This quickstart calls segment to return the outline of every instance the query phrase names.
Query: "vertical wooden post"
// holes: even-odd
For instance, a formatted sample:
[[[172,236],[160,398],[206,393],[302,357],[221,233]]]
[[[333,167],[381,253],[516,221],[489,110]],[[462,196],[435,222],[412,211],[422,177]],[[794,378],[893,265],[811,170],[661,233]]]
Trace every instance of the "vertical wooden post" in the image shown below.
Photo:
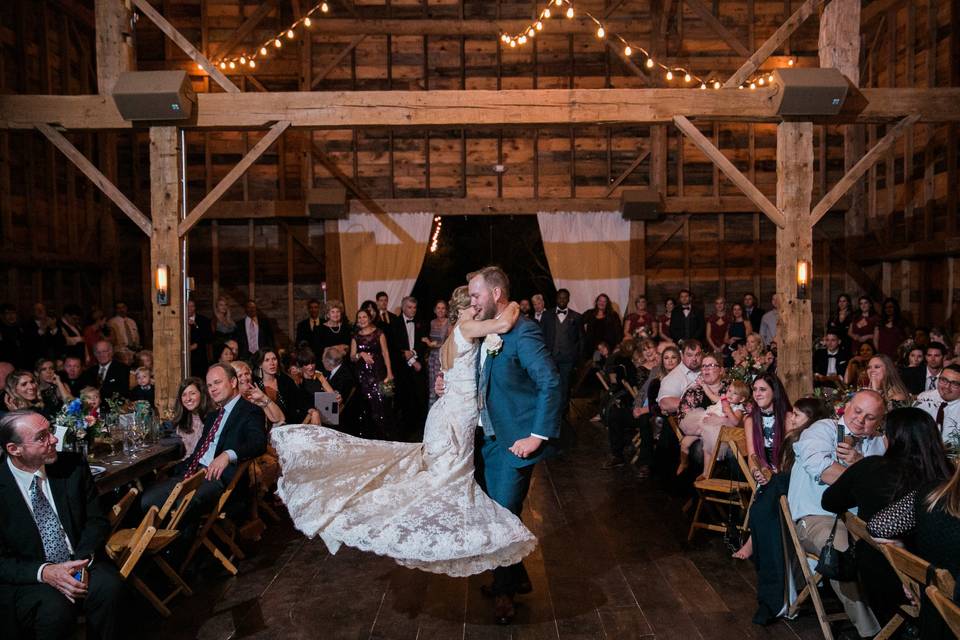
[[[834,0],[825,7],[820,20],[819,47],[820,67],[835,67],[856,86],[860,87],[860,20],[861,0]],[[852,255],[861,243],[866,230],[865,219],[866,195],[864,182],[861,178],[848,192],[849,207],[844,215],[845,254]],[[846,172],[865,154],[865,125],[845,125],[844,130],[844,162]],[[846,273],[844,289],[850,291],[860,288],[851,276]]]
[[[813,123],[784,122],[777,127],[777,205],[786,218],[786,226],[776,231],[776,283],[780,301],[777,328],[778,352],[778,373],[792,401],[812,392],[812,323],[811,290],[808,284],[805,300],[797,299],[797,264],[801,259],[812,265],[812,228],[810,214],[813,185]]]
[[[101,95],[110,94],[116,81],[121,73],[135,69],[135,56],[130,35],[131,29],[131,13],[127,8],[124,0],[95,0],[97,74],[98,90]]]
[[[181,272],[184,256],[178,230],[181,213],[181,177],[179,159],[178,129],[172,126],[150,128],[151,211],[153,224],[153,234],[150,240],[150,266],[154,291],[151,297],[153,304],[152,318],[156,389],[156,405],[161,412],[172,408],[177,387],[184,375],[182,354],[185,348],[182,325],[183,287]],[[157,305],[155,273],[159,264],[168,265],[169,305]]]

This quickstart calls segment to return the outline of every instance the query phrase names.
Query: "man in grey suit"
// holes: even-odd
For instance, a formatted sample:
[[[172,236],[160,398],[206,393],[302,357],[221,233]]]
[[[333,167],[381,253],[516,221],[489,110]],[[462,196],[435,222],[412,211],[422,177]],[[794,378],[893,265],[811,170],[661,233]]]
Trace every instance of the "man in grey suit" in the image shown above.
[[[555,308],[544,310],[540,322],[544,337],[544,341],[556,364],[561,381],[561,406],[564,415],[567,408],[572,375],[581,356],[583,331],[581,314],[568,308],[570,294],[567,289],[558,289]]]

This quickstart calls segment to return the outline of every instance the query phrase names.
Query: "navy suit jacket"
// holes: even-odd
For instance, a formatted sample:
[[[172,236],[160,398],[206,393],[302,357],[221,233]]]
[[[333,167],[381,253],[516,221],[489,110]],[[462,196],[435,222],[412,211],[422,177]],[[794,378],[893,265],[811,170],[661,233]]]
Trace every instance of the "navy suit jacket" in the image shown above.
[[[558,371],[544,341],[541,329],[537,321],[521,316],[510,332],[501,335],[503,346],[496,355],[488,355],[479,374],[478,393],[482,399],[481,413],[484,424],[492,427],[499,445],[507,449],[517,440],[536,434],[550,439],[539,447],[535,455],[525,459],[509,454],[510,463],[517,468],[532,465],[554,452],[553,442],[560,434],[561,387]],[[479,349],[487,349],[482,343]]]
[[[267,445],[266,419],[262,409],[241,397],[230,413],[225,424],[221,425],[221,433],[216,445],[215,456],[226,450],[233,450],[237,455],[237,463],[260,456],[266,451]],[[199,442],[203,442],[212,428],[219,411],[215,409],[206,416],[203,431]],[[238,464],[229,464],[222,474],[223,485],[229,484],[236,472]],[[182,474],[189,468],[190,463],[199,453],[199,443],[197,449],[189,459],[183,462],[175,469],[175,473]]]

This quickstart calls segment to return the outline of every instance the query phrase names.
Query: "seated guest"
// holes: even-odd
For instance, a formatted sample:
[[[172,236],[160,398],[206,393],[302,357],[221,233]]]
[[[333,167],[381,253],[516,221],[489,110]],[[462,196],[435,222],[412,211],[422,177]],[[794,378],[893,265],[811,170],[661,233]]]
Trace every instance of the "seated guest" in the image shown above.
[[[723,426],[739,426],[745,411],[744,405],[749,399],[749,390],[741,382],[737,391],[732,392],[727,402],[728,384],[724,379],[724,369],[720,357],[713,353],[707,353],[703,357],[699,376],[684,392],[679,405],[678,416],[680,430],[685,434],[680,444],[680,461],[675,475],[681,475],[687,468],[690,449],[697,440],[702,440],[704,466],[712,458],[716,451],[717,438]]]
[[[61,381],[56,372],[54,362],[48,359],[40,359],[35,369],[40,396],[45,407],[55,416],[63,405],[74,397],[67,386]]]
[[[901,378],[905,380],[908,378],[903,369],[915,367],[919,367],[924,364],[925,350],[923,347],[911,342],[907,342],[903,351],[903,357],[900,363],[900,368]]]
[[[204,418],[210,411],[212,404],[204,381],[197,377],[187,377],[179,385],[175,399],[173,421],[176,435],[180,438],[184,446],[184,460],[191,457],[202,434],[204,425]]]
[[[297,424],[302,423],[306,413],[306,408],[303,403],[301,394],[295,383],[287,374],[280,370],[280,363],[276,351],[270,348],[254,353],[252,366],[254,373],[254,384],[278,405],[284,416],[284,422],[291,424]]]
[[[703,354],[700,342],[694,339],[689,339],[684,343],[681,355],[681,363],[661,380],[660,388],[657,397],[657,403],[661,412],[666,415],[676,415],[679,409],[681,398],[686,389],[697,380],[700,372]]]
[[[914,406],[926,411],[934,420],[944,442],[956,442],[960,437],[960,364],[953,364],[944,368],[938,377],[936,389],[923,392],[917,396]]]
[[[218,362],[227,363],[234,363],[237,359],[237,350],[236,341],[232,340],[228,340],[221,345],[221,349],[217,359]]]
[[[87,369],[84,376],[83,386],[92,386],[98,388],[103,398],[109,398],[116,395],[122,398],[127,398],[129,394],[129,383],[130,375],[128,366],[114,359],[114,351],[111,343],[105,340],[100,340],[95,344],[94,353],[96,363]]]
[[[841,337],[833,330],[828,330],[823,339],[824,348],[815,351],[813,360],[814,382],[814,387],[833,389],[843,386],[843,382],[849,358],[842,346]]]
[[[653,455],[654,440],[659,437],[659,430],[654,428],[662,418],[656,401],[662,380],[666,376],[680,364],[681,358],[680,353],[676,346],[668,343],[662,343],[656,347],[661,363],[651,369],[646,381],[638,390],[634,403],[632,415],[635,420],[635,427],[640,437],[640,444],[637,451],[636,474],[641,479],[649,476]],[[619,437],[625,442],[625,435]]]
[[[130,375],[130,389],[138,385],[136,374],[136,369],[143,367],[150,370],[152,374],[154,367],[153,351],[143,349],[136,354],[135,362],[137,363],[135,367],[132,367]]]
[[[787,431],[787,416],[792,410],[787,393],[778,377],[768,372],[764,372],[755,379],[752,386],[753,402],[751,410],[744,420],[748,465],[755,480],[760,484],[764,484],[773,474],[778,472],[783,444]]]
[[[191,457],[179,464],[169,479],[157,483],[146,490],[141,499],[141,506],[144,512],[152,506],[161,506],[177,483],[201,470],[205,470],[205,476],[182,520],[183,538],[189,540],[195,532],[200,520],[216,503],[233,478],[240,462],[258,457],[266,451],[267,439],[264,411],[241,397],[236,373],[230,365],[218,363],[208,369],[206,380],[209,394],[217,409],[206,416],[202,435]]]
[[[79,306],[72,304],[64,305],[61,316],[58,322],[58,328],[62,341],[62,353],[58,357],[68,358],[72,357],[77,358],[82,362],[86,359],[86,349],[83,336],[82,311]]]
[[[877,354],[868,361],[867,370],[868,388],[880,393],[886,402],[888,411],[903,406],[908,406],[912,401],[911,396],[901,379],[891,359],[883,354]]]
[[[868,530],[871,535],[881,540],[904,539],[908,550],[918,555],[935,566],[949,571],[960,586],[960,554],[956,553],[960,545],[960,466],[956,466],[949,480],[911,492],[882,510],[868,521]],[[949,640],[956,637],[947,627],[938,613],[922,593],[923,598],[920,608],[920,630],[919,637],[925,640]],[[959,586],[952,595],[955,602],[960,598]]]
[[[131,400],[136,401],[141,400],[149,402],[152,407],[154,405],[155,397],[155,391],[153,373],[151,369],[147,367],[140,367],[135,370],[136,385],[130,392],[129,396]]]
[[[98,389],[94,387],[84,387],[80,392],[79,397],[83,414],[95,421],[99,420],[104,412],[102,408],[102,397]]]
[[[932,418],[920,409],[905,407],[888,412],[885,422],[886,452],[881,456],[867,457],[852,465],[823,493],[822,508],[837,514],[853,510],[863,521],[869,521],[880,510],[918,488],[942,483],[952,475],[952,467],[946,455],[940,435]],[[871,607],[881,625],[885,625],[897,612],[900,604],[905,602],[901,583],[883,555],[864,540],[859,540],[855,548],[856,565]]]
[[[4,402],[6,411],[14,411],[22,409],[28,409],[41,414],[48,420],[55,416],[58,409],[53,402],[48,404],[40,395],[38,383],[32,372],[21,370],[17,370],[8,375],[6,380]]]
[[[936,381],[944,365],[944,360],[947,353],[946,347],[941,343],[931,343],[925,348],[925,362],[922,366],[907,368],[903,373],[903,379],[909,391],[914,395],[936,389]]]
[[[318,299],[310,299],[307,303],[308,316],[296,324],[295,345],[299,346],[306,343],[314,353],[320,352],[322,346],[321,329],[323,321],[320,316],[321,312],[321,305]]]
[[[230,364],[236,372],[240,394],[248,401],[263,409],[269,426],[283,424],[285,420],[284,415],[280,407],[259,388],[254,383],[252,371],[248,362],[238,360]]]
[[[758,486],[749,514],[750,536],[745,545],[732,556],[737,559],[752,558],[757,572],[757,594],[758,608],[753,618],[754,624],[766,625],[773,622],[786,611],[786,596],[784,589],[786,575],[781,530],[780,497],[786,495],[795,458],[793,446],[803,432],[810,424],[829,417],[828,409],[820,399],[812,397],[798,399],[783,418],[782,430],[785,434],[781,443],[779,457],[775,465],[777,472],[770,477],[760,472],[754,476]],[[755,388],[755,402],[766,402],[765,391]],[[779,401],[774,401],[774,406],[788,400],[784,391]]]
[[[328,348],[323,352],[322,363],[326,379],[335,392],[339,394],[341,417],[341,430],[350,431],[356,423],[356,403],[352,401],[356,390],[357,381],[351,368],[343,364],[345,357],[338,348]]]
[[[870,360],[875,354],[875,350],[870,342],[859,343],[857,355],[851,358],[848,362],[844,376],[846,387],[863,388],[868,387],[869,383],[869,379],[867,375],[867,366]]]
[[[107,320],[103,311],[96,307],[91,310],[87,323],[84,327],[83,333],[86,350],[85,363],[89,364],[95,361],[94,355],[97,342],[101,340],[109,340],[110,336],[110,329],[107,325]]]
[[[110,532],[109,521],[101,509],[99,496],[86,461],[77,454],[56,452],[57,440],[44,417],[29,410],[16,410],[0,418],[0,442],[5,460],[0,461],[0,485],[5,499],[0,500],[0,609],[0,637],[11,638],[35,637],[39,640],[69,638],[75,635],[79,616],[84,615],[89,635],[103,639],[126,638],[123,622],[125,589],[114,565],[102,551]],[[82,572],[80,580],[76,579],[77,572]]]
[[[803,431],[794,448],[796,461],[791,474],[788,493],[789,506],[796,525],[799,541],[807,552],[819,554],[831,533],[835,531],[833,545],[841,553],[849,548],[847,530],[842,522],[837,522],[834,515],[822,507],[821,502],[826,487],[835,483],[849,467],[865,457],[882,455],[885,450],[884,438],[877,432],[885,414],[885,402],[879,394],[870,390],[863,390],[856,393],[845,405],[842,417],[838,420],[826,419],[818,421]],[[830,584],[861,637],[874,637],[880,629],[875,616],[865,601],[858,583],[830,580]],[[845,440],[838,443],[839,426],[844,428]]]
[[[82,376],[83,376],[82,361],[79,357],[69,356],[65,358],[63,365],[63,370],[58,373],[58,377],[65,385],[69,391],[71,396],[76,398],[79,394],[80,389],[84,386]]]

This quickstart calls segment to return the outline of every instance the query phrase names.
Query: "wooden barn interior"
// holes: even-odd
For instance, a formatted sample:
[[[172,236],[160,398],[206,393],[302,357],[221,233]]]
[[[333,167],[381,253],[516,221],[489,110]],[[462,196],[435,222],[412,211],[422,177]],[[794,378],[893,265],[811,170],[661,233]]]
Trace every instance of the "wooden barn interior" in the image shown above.
[[[343,298],[338,220],[324,210],[332,197],[346,213],[428,212],[441,218],[505,217],[515,220],[545,212],[621,212],[624,192],[655,192],[660,202],[656,216],[629,222],[630,299],[644,292],[655,305],[686,287],[707,307],[718,294],[733,299],[754,291],[766,308],[773,293],[781,295],[779,373],[793,398],[812,391],[811,352],[840,292],[896,298],[913,324],[960,330],[960,242],[957,237],[960,131],[960,4],[957,0],[582,0],[331,0],[315,4],[310,0],[7,0],[0,5],[0,295],[28,318],[32,303],[43,302],[54,316],[66,302],[108,309],[124,300],[154,351],[158,405],[170,402],[185,370],[185,290],[208,316],[217,298],[228,296],[241,314],[243,301],[254,297],[283,344],[289,344],[309,298]],[[125,71],[184,70],[197,99],[186,121],[132,121],[122,116],[113,99],[114,85]],[[778,70],[835,67],[850,83],[839,114],[791,118],[777,114]],[[157,266],[168,267],[169,304],[157,304]],[[797,294],[799,264],[813,272],[805,296]],[[695,620],[703,638],[709,636],[708,617]]]

